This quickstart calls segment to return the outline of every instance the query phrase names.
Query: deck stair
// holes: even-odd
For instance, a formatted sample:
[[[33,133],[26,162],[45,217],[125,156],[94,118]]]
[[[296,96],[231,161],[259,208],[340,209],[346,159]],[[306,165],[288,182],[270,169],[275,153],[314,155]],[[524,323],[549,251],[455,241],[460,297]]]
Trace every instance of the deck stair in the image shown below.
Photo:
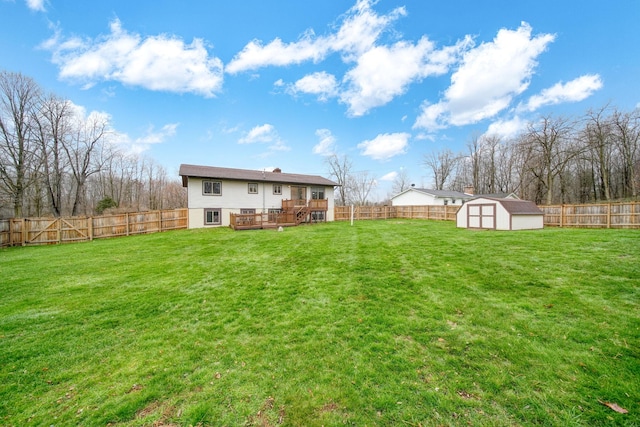
[[[296,225],[298,225],[303,222],[305,222],[307,217],[309,214],[309,208],[306,206],[301,206],[296,209],[295,213]]]

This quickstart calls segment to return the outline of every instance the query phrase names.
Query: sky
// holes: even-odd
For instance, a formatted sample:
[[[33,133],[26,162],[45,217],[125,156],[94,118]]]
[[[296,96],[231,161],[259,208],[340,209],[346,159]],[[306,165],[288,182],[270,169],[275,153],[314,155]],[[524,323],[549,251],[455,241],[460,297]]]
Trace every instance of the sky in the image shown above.
[[[458,0],[272,0],[207,1],[173,0],[0,0],[0,70],[19,72],[34,79],[42,89],[68,99],[85,111],[108,114],[112,128],[111,142],[127,152],[152,159],[176,177],[181,163],[259,170],[281,168],[283,172],[328,176],[327,155],[347,156],[356,172],[365,172],[376,178],[375,202],[388,197],[395,177],[403,171],[418,187],[431,187],[432,177],[424,162],[425,155],[445,149],[461,152],[472,138],[487,134],[510,138],[522,131],[528,123],[546,115],[578,117],[609,104],[626,111],[640,107],[640,0],[543,0],[529,1],[495,0],[478,1]]]

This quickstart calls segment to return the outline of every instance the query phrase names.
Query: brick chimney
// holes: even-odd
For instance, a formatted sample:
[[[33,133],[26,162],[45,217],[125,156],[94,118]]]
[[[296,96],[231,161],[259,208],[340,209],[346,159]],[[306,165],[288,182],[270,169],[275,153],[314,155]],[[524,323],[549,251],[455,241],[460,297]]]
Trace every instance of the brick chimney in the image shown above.
[[[276,168],[271,172],[276,173],[280,173],[283,171],[279,168]]]
[[[466,187],[465,185],[463,192],[466,194],[474,196],[473,195],[475,190],[473,185],[467,185]]]

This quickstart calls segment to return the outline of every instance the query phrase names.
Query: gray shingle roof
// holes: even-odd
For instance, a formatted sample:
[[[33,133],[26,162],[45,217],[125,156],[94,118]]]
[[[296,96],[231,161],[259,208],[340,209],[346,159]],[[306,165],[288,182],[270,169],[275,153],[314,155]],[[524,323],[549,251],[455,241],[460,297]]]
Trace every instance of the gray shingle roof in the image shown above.
[[[507,211],[513,215],[541,215],[545,213],[533,202],[525,200],[511,199],[506,199],[486,197],[481,196],[477,198],[482,198],[496,201],[500,203]]]
[[[191,177],[234,180],[251,181],[264,181],[291,184],[299,184],[329,186],[337,186],[338,184],[326,178],[315,175],[309,175],[261,171],[259,170],[251,170],[204,166],[180,164],[179,174],[183,179],[183,186],[187,187],[187,177]]]
[[[432,195],[438,197],[443,197],[463,199],[468,199],[473,197],[472,195],[466,194],[462,192],[457,191],[441,190],[436,190],[421,188],[412,188],[412,190],[418,191],[423,193]]]

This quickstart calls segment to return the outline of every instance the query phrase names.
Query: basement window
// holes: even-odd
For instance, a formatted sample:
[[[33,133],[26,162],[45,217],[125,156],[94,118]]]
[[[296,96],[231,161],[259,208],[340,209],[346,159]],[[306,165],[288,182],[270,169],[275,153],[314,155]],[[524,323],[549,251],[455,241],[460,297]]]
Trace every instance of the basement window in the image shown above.
[[[221,211],[220,207],[215,209],[205,209],[204,212],[205,217],[204,220],[204,224],[207,225],[220,225],[221,223]]]

